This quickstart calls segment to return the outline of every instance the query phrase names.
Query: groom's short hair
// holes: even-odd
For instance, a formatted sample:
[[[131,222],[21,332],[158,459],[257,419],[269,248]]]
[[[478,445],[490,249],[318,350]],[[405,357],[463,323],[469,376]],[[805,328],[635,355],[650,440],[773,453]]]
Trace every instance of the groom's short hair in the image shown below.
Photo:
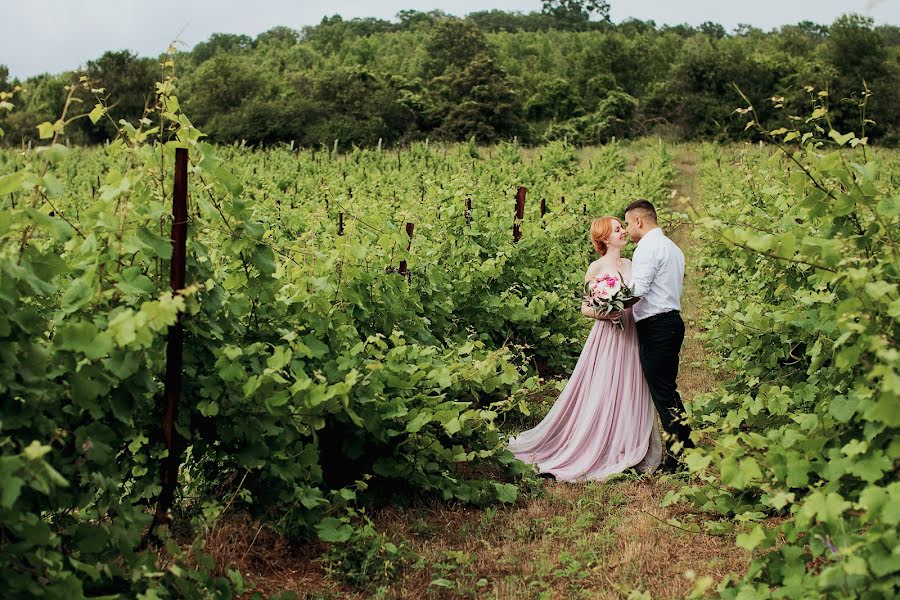
[[[645,217],[649,216],[655,224],[657,220],[657,214],[655,208],[652,203],[645,199],[639,199],[632,202],[626,207],[625,212],[626,213],[634,211],[639,211],[643,213]]]

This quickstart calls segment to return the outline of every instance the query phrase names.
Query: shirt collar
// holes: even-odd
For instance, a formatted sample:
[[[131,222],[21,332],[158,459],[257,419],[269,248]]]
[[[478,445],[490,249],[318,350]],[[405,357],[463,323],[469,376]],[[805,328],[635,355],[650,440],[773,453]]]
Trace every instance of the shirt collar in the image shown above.
[[[638,245],[648,239],[652,237],[650,236],[664,235],[660,227],[656,227],[644,235],[638,243]]]

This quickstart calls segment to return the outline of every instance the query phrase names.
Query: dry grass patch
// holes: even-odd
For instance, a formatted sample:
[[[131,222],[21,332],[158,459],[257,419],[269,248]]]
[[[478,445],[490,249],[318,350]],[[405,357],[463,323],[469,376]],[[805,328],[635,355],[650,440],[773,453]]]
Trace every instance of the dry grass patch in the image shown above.
[[[203,538],[204,542],[201,552],[213,559],[212,571],[218,575],[226,575],[227,568],[241,572],[250,590],[244,597],[248,597],[255,591],[262,593],[265,598],[284,592],[292,592],[301,598],[309,592],[327,594],[334,585],[326,579],[324,569],[318,560],[325,546],[320,543],[311,543],[300,547],[291,544],[270,525],[261,522],[244,513],[230,512],[221,516]],[[190,556],[194,550],[186,545],[182,548]]]
[[[269,593],[290,589],[301,598],[591,598],[604,599],[625,598],[633,589],[648,593],[654,598],[683,598],[693,587],[685,573],[689,571],[718,581],[727,574],[744,572],[749,562],[749,555],[734,548],[731,539],[684,531],[702,518],[683,504],[660,509],[661,499],[679,483],[668,477],[619,478],[603,483],[571,484],[546,480],[539,493],[512,506],[481,509],[432,501],[408,508],[386,507],[371,515],[376,527],[398,544],[404,543],[417,559],[411,560],[393,581],[356,588],[330,578],[321,562],[326,545],[316,544],[301,550],[287,550],[277,569],[248,571],[252,580]],[[676,518],[676,526],[666,522]],[[228,555],[236,555],[232,546]]]

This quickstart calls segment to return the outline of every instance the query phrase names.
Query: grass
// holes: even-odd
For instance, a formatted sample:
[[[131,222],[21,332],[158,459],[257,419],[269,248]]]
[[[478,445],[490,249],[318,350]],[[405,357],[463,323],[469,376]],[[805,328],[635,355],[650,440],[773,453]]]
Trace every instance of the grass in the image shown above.
[[[254,535],[259,526],[235,518],[221,526],[207,547],[218,559],[229,559],[267,594],[288,591],[302,599],[411,598],[520,598],[555,599],[682,598],[691,593],[694,578],[707,576],[718,582],[727,575],[746,572],[750,554],[734,546],[733,537],[703,534],[702,522],[713,517],[698,513],[686,504],[659,507],[667,492],[679,488],[680,480],[664,475],[642,476],[621,475],[606,482],[574,484],[542,479],[538,491],[512,505],[478,508],[425,499],[406,507],[386,506],[370,515],[376,530],[406,550],[410,559],[389,583],[372,583],[361,588],[348,585],[326,569],[327,546],[317,542],[298,549],[290,548],[266,531],[262,543]],[[684,398],[715,389],[718,377],[709,369],[706,352],[694,336],[698,326],[697,280],[703,275],[691,266],[689,225],[668,232],[687,255],[684,312],[687,330],[678,382]],[[696,196],[696,158],[689,148],[680,147],[674,152],[679,174],[673,193],[673,208],[685,212],[684,198]],[[549,405],[559,391],[549,381],[542,403]]]
[[[326,546],[314,543],[296,554],[282,545],[271,565],[259,560],[259,553],[245,553],[249,536],[226,535],[229,557],[251,556],[253,560],[237,566],[266,593],[292,591],[301,599],[328,598],[585,598],[608,599],[627,598],[636,591],[652,598],[683,598],[692,591],[692,578],[707,575],[715,580],[746,569],[750,557],[734,548],[732,538],[695,532],[704,515],[693,513],[684,504],[661,508],[659,503],[668,491],[678,488],[679,481],[667,476],[621,477],[602,483],[569,484],[547,480],[538,493],[512,506],[496,506],[481,509],[433,501],[406,508],[386,507],[372,516],[376,528],[407,548],[414,557],[391,583],[354,588],[329,575],[322,559]],[[252,533],[253,528],[239,522],[235,527]]]

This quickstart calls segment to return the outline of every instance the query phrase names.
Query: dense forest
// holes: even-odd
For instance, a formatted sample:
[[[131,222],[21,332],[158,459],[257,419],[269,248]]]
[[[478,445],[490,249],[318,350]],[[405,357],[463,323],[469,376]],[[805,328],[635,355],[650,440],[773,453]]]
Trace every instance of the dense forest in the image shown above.
[[[900,140],[900,28],[857,15],[844,15],[828,26],[805,21],[766,32],[748,25],[729,32],[719,24],[658,26],[652,21],[610,22],[608,4],[594,0],[545,1],[542,11],[525,14],[494,10],[471,13],[462,19],[439,12],[401,11],[395,20],[325,18],[320,24],[301,28],[276,27],[255,37],[218,33],[178,56],[179,93],[188,115],[215,141],[255,144],[295,143],[309,147],[338,141],[341,150],[357,146],[401,144],[424,138],[485,143],[514,138],[530,144],[562,139],[582,145],[650,134],[677,139],[744,140],[744,121],[733,114],[745,93],[768,122],[779,125],[773,106],[780,103],[803,115],[811,105],[807,85],[830,91],[832,127],[842,132],[860,128],[859,104],[840,101],[868,87],[874,93],[867,105],[867,136],[876,143],[895,146]],[[35,123],[56,121],[68,96],[67,86],[86,76],[98,97],[113,107],[111,117],[136,123],[153,103],[153,84],[160,77],[160,58],[142,58],[129,51],[111,51],[86,63],[83,72],[38,75],[23,81],[9,80],[8,70],[0,65],[0,89],[16,89],[14,112],[0,111],[1,143],[17,146],[39,138]],[[114,120],[98,128],[81,119],[65,129],[71,143],[99,143],[114,135]],[[81,89],[81,105],[86,113],[99,100]]]

